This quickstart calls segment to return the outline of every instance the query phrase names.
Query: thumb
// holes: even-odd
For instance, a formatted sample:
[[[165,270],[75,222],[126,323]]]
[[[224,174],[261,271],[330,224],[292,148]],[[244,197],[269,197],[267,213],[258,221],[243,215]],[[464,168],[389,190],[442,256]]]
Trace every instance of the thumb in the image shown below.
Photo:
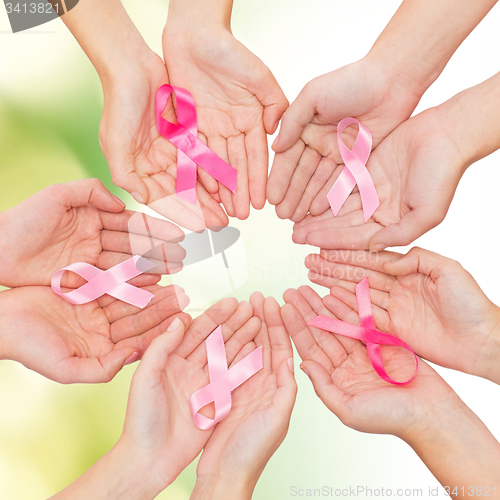
[[[336,386],[333,382],[331,376],[323,366],[313,360],[302,361],[301,368],[310,379],[317,395],[330,410],[341,419],[344,412],[344,404],[343,402],[345,393]]]
[[[88,179],[73,181],[63,185],[66,187],[65,194],[65,204],[69,207],[80,207],[89,204],[100,210],[108,212],[117,213],[122,212],[125,208],[125,203],[111,193],[103,184],[99,179]]]
[[[264,107],[263,120],[265,130],[268,135],[272,135],[276,130],[283,114],[289,105],[288,101],[271,71],[266,67],[264,74],[254,89],[256,97],[257,97]]]
[[[176,317],[167,328],[166,332],[157,337],[150,345],[144,354],[139,369],[142,370],[147,369],[153,371],[165,369],[169,355],[178,347],[182,340],[184,335],[185,329],[184,323],[180,319]]]
[[[444,264],[446,264],[453,261],[430,251],[418,247],[414,247],[405,255],[399,259],[391,262],[386,262],[384,265],[384,270],[389,274],[396,276],[408,275],[415,273],[420,273],[433,278],[440,274]]]
[[[58,380],[62,383],[105,383],[111,381],[120,370],[127,364],[134,362],[139,358],[139,354],[135,348],[127,347],[112,351],[104,356],[97,358],[85,358],[73,357],[68,360],[64,367],[64,376]]]
[[[389,225],[378,232],[371,238],[369,245],[370,251],[381,251],[388,247],[399,246],[406,246],[410,244],[419,237],[440,223],[444,218],[434,216],[423,210],[415,209],[403,216],[399,223]]]
[[[303,89],[295,100],[286,111],[282,118],[281,123],[280,131],[271,148],[277,153],[284,152],[293,146],[301,136],[306,125],[311,122],[315,114],[315,102],[313,94],[307,84]]]
[[[297,386],[294,374],[294,362],[292,357],[281,362],[276,373],[276,378],[277,390],[273,398],[273,404],[279,409],[287,414],[291,414],[295,402],[297,391]]]
[[[137,202],[143,204],[147,204],[149,200],[149,191],[144,181],[135,171],[134,158],[132,154],[126,153],[115,153],[115,152],[106,156],[110,170],[111,176],[114,184],[130,193]]]

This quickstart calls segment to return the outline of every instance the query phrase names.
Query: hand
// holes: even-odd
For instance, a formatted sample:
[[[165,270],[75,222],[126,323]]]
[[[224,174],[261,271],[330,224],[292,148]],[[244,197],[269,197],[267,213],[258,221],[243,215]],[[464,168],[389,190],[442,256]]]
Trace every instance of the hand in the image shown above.
[[[163,37],[163,52],[171,83],[189,90],[193,96],[197,107],[199,136],[213,151],[238,170],[237,190],[235,195],[199,168],[200,181],[211,194],[223,203],[228,215],[243,219],[248,218],[251,200],[253,208],[260,209],[265,205],[268,164],[268,148],[266,134],[274,134],[281,116],[289,104],[272,74],[262,61],[236,40],[228,29],[207,27],[203,18],[197,21],[194,15],[189,17],[189,23],[182,19],[178,19],[174,11],[167,21]]]
[[[0,216],[0,227],[3,234],[8,236],[0,240],[0,250],[3,256],[0,265],[0,284],[10,287],[33,285],[49,285],[53,273],[72,263],[85,262],[103,269],[108,269],[132,256],[132,249],[143,248],[148,258],[157,265],[155,269],[130,281],[134,285],[142,286],[156,284],[160,278],[151,273],[172,273],[181,270],[185,251],[177,242],[184,237],[183,231],[172,223],[144,216],[151,234],[147,235],[138,223],[128,224],[137,219],[137,213],[125,210],[125,204],[115,197],[96,178],[49,186]],[[62,285],[71,288],[77,288],[86,282],[77,275],[69,272],[64,274]],[[154,236],[165,252],[150,251],[150,236]]]
[[[498,308],[485,295],[469,273],[457,262],[419,248],[414,248],[405,256],[391,252],[348,252],[322,251],[320,255],[311,255],[306,260],[310,278],[314,282],[332,289],[331,295],[323,299],[333,313],[346,316],[348,322],[357,322],[356,303],[354,292],[356,284],[365,277],[369,279],[375,322],[381,330],[394,335],[408,343],[420,356],[443,366],[484,377],[500,383],[500,375],[498,370],[500,313]]]
[[[204,341],[218,325],[222,325],[228,362],[232,363],[238,352],[254,339],[261,326],[260,319],[253,317],[253,307],[248,303],[238,304],[235,299],[225,299],[214,305],[193,321],[183,337],[183,327],[164,334],[154,341],[144,356],[133,378],[130,393],[124,430],[118,444],[125,454],[141,464],[141,469],[149,470],[149,478],[159,485],[160,492],[201,452],[215,429],[201,430],[195,426],[188,404],[189,399],[194,392],[209,382],[206,352]]]
[[[369,359],[365,346],[361,341],[333,334],[317,328],[306,326],[307,322],[320,314],[352,322],[352,309],[346,305],[342,314],[333,314],[332,297],[326,296],[323,300],[309,287],[304,286],[296,290],[287,290],[284,295],[285,305],[282,310],[284,323],[302,359],[301,369],[309,376],[320,399],[345,425],[363,432],[395,435],[406,440],[435,409],[441,406],[458,404],[459,398],[437,373],[426,362],[421,362],[417,377],[407,385],[399,387],[385,382],[375,371]],[[408,380],[413,374],[416,365],[413,356],[401,348],[381,346],[386,372],[395,380]],[[382,328],[376,319],[377,327]]]
[[[175,146],[157,132],[155,110],[155,98],[157,90],[161,85],[169,83],[166,69],[160,57],[152,53],[135,66],[123,68],[113,78],[103,79],[104,105],[99,135],[102,149],[109,164],[113,182],[127,191],[140,203],[150,204],[164,216],[182,225],[182,220],[176,219],[178,209],[167,204],[165,210],[161,200],[175,193],[177,150]],[[227,216],[219,205],[198,182],[197,195],[203,212],[204,222],[209,227],[224,226],[228,224]],[[169,121],[176,121],[171,99],[163,115]],[[185,206],[182,200],[178,200],[179,207]],[[187,228],[197,230],[197,226]]]
[[[388,66],[368,56],[359,61],[317,78],[308,83],[283,116],[279,134],[272,147],[276,153],[268,183],[267,196],[270,203],[276,206],[276,213],[280,218],[300,222],[309,211],[314,215],[322,214],[328,207],[326,195],[343,168],[337,144],[337,125],[343,118],[354,117],[369,128],[373,136],[373,148],[377,147],[396,127],[409,118],[419,101],[422,94],[394,78],[397,73],[389,71]],[[347,146],[351,148],[357,131],[352,126],[342,135]],[[386,165],[396,168],[389,160]]]
[[[107,296],[83,305],[72,305],[54,293],[49,286],[22,287],[0,292],[0,308],[3,319],[3,327],[0,336],[0,357],[17,361],[48,378],[61,383],[92,383],[109,382],[126,365],[139,359],[153,339],[165,331],[175,318],[179,318],[188,326],[191,321],[190,315],[180,312],[189,304],[189,299],[178,286],[161,287],[156,285],[143,287],[156,295],[144,310]]]
[[[234,364],[257,347],[263,346],[264,368],[233,392],[232,409],[228,417],[218,424],[205,447],[197,467],[197,483],[191,498],[239,498],[251,498],[253,490],[265,466],[285,437],[287,432],[296,395],[297,388],[293,374],[293,353],[291,343],[282,321],[278,303],[272,298],[265,299],[259,292],[255,292],[250,299],[255,315],[263,322],[260,331],[252,342],[242,349],[233,362]]]
[[[405,246],[440,223],[445,217],[461,177],[470,164],[446,129],[446,115],[439,107],[427,110],[403,123],[382,142],[372,154],[367,165],[376,187],[380,201],[380,205],[370,220],[365,223],[358,189],[352,192],[336,218],[331,211],[326,196],[333,183],[329,182],[321,193],[323,215],[309,215],[301,222],[294,226],[293,240],[297,243],[306,243],[328,249],[368,249],[378,251],[390,246]]]

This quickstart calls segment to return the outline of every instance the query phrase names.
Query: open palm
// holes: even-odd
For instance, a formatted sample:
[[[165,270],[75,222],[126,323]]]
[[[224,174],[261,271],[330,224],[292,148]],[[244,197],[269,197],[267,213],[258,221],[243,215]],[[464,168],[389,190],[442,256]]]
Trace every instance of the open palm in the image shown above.
[[[341,171],[337,166],[342,162],[337,143],[337,125],[344,118],[353,117],[368,127],[373,134],[373,148],[377,147],[396,127],[409,118],[418,103],[420,97],[395,81],[383,66],[367,58],[316,78],[307,84],[285,114],[282,121],[279,135],[273,146],[276,153],[269,180],[267,193],[270,203],[276,206],[276,211],[279,218],[300,222],[309,211],[316,216],[323,213],[329,205],[326,200],[327,186],[331,187]],[[351,147],[357,132],[351,127],[345,131],[345,143]]]
[[[264,63],[239,42],[227,30],[199,31],[194,37],[184,33],[179,36],[176,31],[175,23],[168,21],[165,30],[163,40],[164,57],[172,84],[189,90],[193,96],[197,107],[199,136],[213,151],[238,170],[237,189],[235,195],[199,169],[200,178],[207,190],[223,203],[228,215],[244,219],[249,215],[250,200],[256,209],[264,207],[268,165],[268,150],[266,133],[272,134],[288,103],[280,87]]]
[[[342,313],[349,317],[348,322],[354,322],[357,316],[354,290],[357,283],[366,276],[369,280],[375,320],[381,330],[392,334],[405,341],[421,356],[440,365],[469,373],[484,374],[487,367],[481,360],[487,359],[498,328],[499,317],[498,309],[484,294],[471,275],[456,262],[420,248],[414,248],[405,256],[391,252],[348,252],[322,251],[321,256],[311,255],[306,260],[311,281],[331,288],[331,296],[324,299],[335,314]]]
[[[152,340],[163,332],[175,318],[180,317],[188,326],[191,320],[187,314],[180,312],[189,304],[189,299],[182,291],[171,286],[165,288],[155,285],[143,288],[156,295],[143,310],[108,296],[104,296],[87,304],[74,306],[55,294],[49,286],[21,287],[2,292],[0,297],[5,323],[3,335],[6,340],[8,358],[15,360],[49,378],[62,383],[93,383],[110,381],[123,366],[140,358]]]
[[[330,210],[326,196],[333,183],[329,181],[321,193],[322,215],[310,215],[294,226],[293,240],[297,243],[306,243],[328,249],[365,249],[380,250],[389,246],[405,246],[440,223],[445,217],[460,179],[465,170],[464,159],[457,145],[448,135],[442,124],[438,108],[432,108],[406,121],[390,134],[373,152],[367,165],[377,190],[381,205],[365,224],[359,192],[355,188],[336,218]]]
[[[435,371],[426,362],[421,362],[418,375],[412,382],[404,386],[394,386],[381,379],[372,366],[365,345],[360,341],[336,335],[314,327],[309,327],[305,324],[319,314],[350,322],[353,318],[348,314],[334,314],[327,297],[322,300],[311,288],[303,286],[298,290],[287,290],[284,296],[286,304],[282,311],[285,325],[303,361],[301,367],[312,380],[316,393],[324,403],[345,425],[363,432],[393,434],[403,438],[417,426],[421,417],[443,402],[457,397],[453,391]],[[403,349],[382,346],[382,355],[387,373],[395,380],[407,380],[413,375],[415,364],[413,357]],[[383,327],[376,321],[378,329]]]
[[[133,195],[138,202],[149,204],[154,203],[153,208],[160,211],[162,206],[158,201],[175,193],[175,187],[177,167],[177,149],[172,143],[160,135],[156,126],[155,103],[156,92],[161,85],[169,83],[167,71],[161,58],[155,55],[143,64],[143,71],[132,71],[128,74],[124,74],[120,81],[104,89],[104,105],[99,134],[102,150],[109,164],[113,182]],[[203,216],[208,226],[225,226],[228,222],[227,217],[220,206],[208,194],[199,183],[197,189],[198,198],[203,210]],[[169,121],[176,122],[173,105],[170,101],[163,115]],[[168,210],[159,212],[164,216],[175,220],[176,212],[168,204]]]

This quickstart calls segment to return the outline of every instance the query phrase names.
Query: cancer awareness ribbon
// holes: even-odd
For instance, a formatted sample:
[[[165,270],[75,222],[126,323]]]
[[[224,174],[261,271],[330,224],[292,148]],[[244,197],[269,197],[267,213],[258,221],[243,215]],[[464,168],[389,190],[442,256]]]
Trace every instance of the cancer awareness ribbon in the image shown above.
[[[129,280],[156,266],[152,263],[138,255],[133,257],[105,271],[99,269],[87,263],[75,263],[55,272],[52,277],[51,284],[53,291],[72,304],[85,304],[107,294],[137,307],[144,308],[155,295],[149,292],[126,283]],[[61,279],[65,271],[72,271],[88,281],[78,289],[65,293],[61,291]]]
[[[225,348],[221,326],[218,326],[206,340],[207,359],[209,372],[210,383],[197,391],[190,397],[189,404],[195,425],[202,430],[207,430],[225,418],[230,412],[232,404],[231,392],[263,368],[262,347],[257,348],[228,370]],[[211,419],[198,413],[200,409],[212,402],[215,406],[215,417]]]
[[[340,153],[344,162],[345,166],[338,178],[329,192],[327,197],[335,217],[357,183],[362,202],[365,223],[371,217],[380,204],[376,189],[372,179],[366,167],[366,164],[370,155],[372,144],[372,137],[368,128],[353,118],[345,118],[339,124],[337,129],[338,143]],[[359,132],[351,151],[349,150],[342,140],[341,135],[344,129],[353,124],[359,125]]]
[[[416,376],[418,369],[418,358],[412,348],[407,344],[395,336],[384,333],[377,330],[374,322],[370,297],[368,278],[364,278],[356,287],[356,297],[361,326],[354,325],[337,319],[321,315],[318,316],[306,324],[344,336],[360,340],[365,342],[370,360],[375,370],[381,378],[390,383],[396,385],[405,385],[412,381]],[[410,351],[415,358],[416,364],[415,372],[411,378],[404,382],[398,382],[392,379],[385,370],[381,354],[380,347],[381,344],[386,345],[402,347]]]
[[[166,84],[158,89],[156,96],[156,119],[158,132],[178,148],[177,159],[177,174],[176,193],[188,201],[194,204],[196,199],[197,164],[218,181],[230,189],[234,194],[236,187],[237,171],[217,155],[198,139],[197,116],[195,103],[191,94],[186,89]],[[177,98],[177,124],[170,122],[161,116],[166,107],[172,92]]]

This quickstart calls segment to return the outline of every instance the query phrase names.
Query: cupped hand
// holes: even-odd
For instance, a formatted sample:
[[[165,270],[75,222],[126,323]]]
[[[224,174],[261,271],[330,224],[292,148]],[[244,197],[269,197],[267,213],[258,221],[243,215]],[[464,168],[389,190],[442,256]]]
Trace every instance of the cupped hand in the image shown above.
[[[155,98],[158,87],[169,83],[168,75],[164,64],[160,57],[153,53],[148,60],[143,61],[103,83],[104,97],[104,104],[99,134],[101,147],[109,165],[113,181],[118,186],[129,192],[139,203],[154,204],[153,208],[163,207],[159,200],[174,196],[177,171],[177,148],[169,141],[160,135],[156,128]],[[197,187],[197,196],[203,211],[204,220],[207,226],[226,226],[228,222],[226,215],[220,206],[198,182]],[[166,119],[173,122],[177,121],[171,99],[163,114]],[[176,222],[177,210],[168,203],[167,209],[160,212],[164,216]],[[184,206],[180,198],[179,205]],[[194,230],[198,227],[188,227]]]
[[[330,288],[330,296],[324,299],[334,314],[348,315],[348,322],[356,322],[356,301],[354,292],[356,284],[364,278],[368,277],[375,321],[381,330],[394,335],[408,343],[418,354],[428,360],[446,367],[494,379],[496,371],[492,368],[498,364],[498,342],[500,323],[499,309],[487,298],[471,275],[457,262],[434,253],[415,247],[405,255],[385,251],[380,253],[337,251],[322,251],[320,255],[310,255],[306,260],[310,279],[314,282]]]
[[[125,210],[125,205],[115,197],[96,179],[87,179],[50,186],[0,216],[0,228],[5,237],[1,239],[0,246],[3,256],[0,265],[0,284],[11,287],[31,285],[49,285],[53,273],[72,263],[84,262],[105,270],[131,257],[133,252],[142,251],[157,266],[148,274],[141,275],[129,282],[140,286],[156,284],[160,277],[152,273],[172,273],[181,270],[185,251],[178,243],[184,236],[183,230],[169,222]],[[68,272],[63,275],[62,285],[71,288],[77,288],[86,282],[77,275]],[[157,248],[151,253],[151,237],[155,240]],[[142,224],[133,223],[140,219]]]
[[[388,70],[386,66],[368,56],[361,60],[316,78],[308,83],[283,116],[279,134],[272,147],[276,153],[268,183],[267,196],[270,203],[276,206],[276,213],[280,218],[300,222],[310,211],[314,216],[323,213],[328,206],[326,195],[343,168],[337,141],[337,125],[344,118],[353,117],[368,127],[373,137],[373,148],[377,147],[396,127],[409,118],[422,96],[400,82]],[[342,134],[346,145],[351,148],[357,131],[352,126]]]
[[[298,290],[286,290],[284,297],[286,303],[282,310],[284,323],[302,359],[301,369],[309,376],[320,399],[346,426],[364,432],[396,435],[403,439],[416,432],[422,424],[438,407],[459,404],[458,396],[432,368],[424,362],[420,362],[417,377],[408,385],[396,386],[384,381],[375,371],[369,359],[365,345],[361,341],[337,335],[305,325],[309,321],[320,314],[351,322],[353,310],[349,308],[333,312],[331,296],[327,296],[322,300],[311,288],[303,286]],[[414,358],[405,349],[382,346],[382,355],[387,372],[394,380],[407,380],[412,376],[415,368]],[[382,327],[375,318],[378,329]]]
[[[224,186],[219,184],[201,169],[198,169],[201,182],[210,193],[224,205],[228,215],[244,219],[248,217],[251,203],[254,208],[260,209],[265,205],[268,167],[268,148],[266,134],[273,134],[281,117],[288,105],[287,100],[271,72],[260,59],[253,54],[226,29],[208,28],[201,26],[186,30],[185,24],[169,18],[163,36],[164,57],[171,83],[188,90],[193,96],[197,106],[199,136],[213,151],[238,171],[237,189],[234,195]]]
[[[360,196],[357,188],[352,192],[336,217],[332,214],[326,196],[333,183],[329,181],[321,193],[319,212],[309,215],[294,226],[293,239],[296,243],[312,245],[327,249],[369,249],[378,251],[391,246],[406,246],[441,222],[446,215],[461,177],[469,165],[458,145],[448,134],[440,107],[427,110],[401,124],[374,150],[367,164],[378,193],[380,205],[370,219],[365,224]]]
[[[228,364],[232,363],[237,354],[246,344],[254,339],[261,326],[260,320],[253,315],[253,307],[248,303],[239,303],[234,299],[223,299],[193,321],[185,333],[182,324],[173,325],[175,329],[167,332],[154,341],[145,353],[132,381],[124,429],[118,445],[127,450],[151,472],[152,479],[159,483],[159,491],[163,490],[201,451],[215,429],[201,430],[194,425],[189,406],[189,399],[192,394],[209,382],[205,341],[217,326],[222,325]]]
[[[140,358],[153,339],[162,334],[175,319],[179,318],[188,326],[191,321],[190,316],[181,312],[190,302],[180,287],[143,286],[155,296],[143,310],[108,296],[104,296],[87,304],[74,306],[55,294],[49,286],[22,287],[0,292],[0,307],[4,321],[0,340],[2,358],[15,360],[46,377],[61,383],[93,383],[108,382],[126,365]]]
[[[290,340],[282,322],[279,305],[274,298],[264,298],[259,292],[255,292],[250,299],[255,314],[262,322],[261,328],[251,343],[247,344],[234,359],[233,365],[257,347],[263,347],[264,367],[233,392],[232,407],[231,414],[218,424],[205,447],[197,467],[197,486],[192,497],[197,498],[196,492],[202,490],[206,493],[212,488],[219,491],[222,486],[211,484],[218,480],[230,484],[236,482],[246,485],[252,490],[267,463],[286,436],[296,395],[297,388],[293,373],[293,352]]]

